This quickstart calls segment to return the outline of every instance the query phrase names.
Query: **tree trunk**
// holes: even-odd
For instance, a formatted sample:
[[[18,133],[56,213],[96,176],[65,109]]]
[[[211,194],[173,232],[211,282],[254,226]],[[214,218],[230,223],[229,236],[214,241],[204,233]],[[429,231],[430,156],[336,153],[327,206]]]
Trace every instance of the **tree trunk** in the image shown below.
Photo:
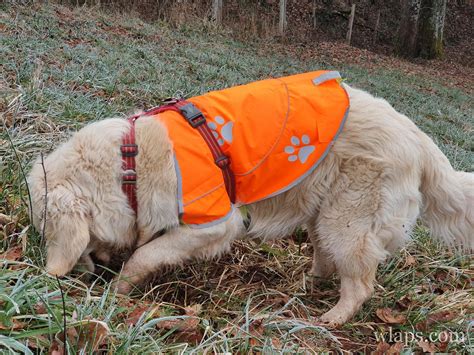
[[[287,6],[287,0],[280,0],[280,7],[279,26],[279,34],[282,36],[284,36],[286,30],[287,24],[286,16]]]
[[[443,35],[446,7],[447,0],[422,0],[422,5],[420,9],[419,17],[417,55],[428,59],[439,58],[443,56]]]
[[[412,57],[416,56],[416,51],[418,28],[418,23],[419,15],[421,4],[421,0],[402,0],[402,16],[398,32],[398,37],[397,50],[399,54],[405,56]]]
[[[443,35],[446,6],[447,0],[403,0],[402,9],[402,17],[398,33],[398,38],[397,49],[399,54],[409,57],[422,57],[427,59],[440,58],[443,54]]]
[[[216,23],[220,25],[222,22],[223,4],[223,0],[213,0],[212,13],[213,11],[213,19]]]

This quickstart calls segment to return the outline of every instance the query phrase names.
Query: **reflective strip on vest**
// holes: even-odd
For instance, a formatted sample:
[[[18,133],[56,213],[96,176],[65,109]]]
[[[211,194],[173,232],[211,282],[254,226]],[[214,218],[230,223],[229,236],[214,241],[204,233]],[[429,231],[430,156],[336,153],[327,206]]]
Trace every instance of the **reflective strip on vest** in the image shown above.
[[[202,111],[223,152],[230,157],[232,171],[235,175],[237,204],[243,205],[259,201],[286,191],[300,182],[316,168],[326,155],[343,126],[349,107],[349,97],[340,83],[340,73],[329,71],[317,71],[275,79],[270,79],[208,93],[188,100]],[[226,220],[232,213],[232,205],[227,195],[221,171],[215,164],[209,148],[198,132],[189,125],[178,112],[166,111],[155,116],[166,125],[175,155],[175,167],[178,178],[178,202],[182,222],[196,228],[206,227]]]

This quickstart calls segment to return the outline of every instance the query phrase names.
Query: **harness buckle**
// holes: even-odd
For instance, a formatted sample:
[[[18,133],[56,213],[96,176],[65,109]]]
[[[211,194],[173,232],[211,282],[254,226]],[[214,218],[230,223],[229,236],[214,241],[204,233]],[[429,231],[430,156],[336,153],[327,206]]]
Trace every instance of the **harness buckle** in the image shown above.
[[[131,184],[135,185],[137,180],[137,175],[135,170],[126,170],[122,175],[122,183],[130,185]]]
[[[137,156],[138,152],[138,145],[136,144],[123,144],[120,146],[120,150],[122,154],[122,157],[133,157]]]
[[[192,127],[195,128],[200,126],[206,122],[206,120],[204,116],[200,110],[196,108],[196,106],[191,103],[186,104],[178,107],[181,113]]]
[[[223,169],[229,165],[230,161],[230,160],[227,155],[222,155],[215,159],[215,163],[219,168]]]

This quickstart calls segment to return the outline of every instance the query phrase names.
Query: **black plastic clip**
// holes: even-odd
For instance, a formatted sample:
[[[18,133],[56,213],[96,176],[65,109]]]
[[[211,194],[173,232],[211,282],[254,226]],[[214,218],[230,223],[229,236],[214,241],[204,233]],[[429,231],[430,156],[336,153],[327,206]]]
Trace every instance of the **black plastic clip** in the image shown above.
[[[204,116],[200,110],[194,105],[192,103],[188,103],[182,106],[178,106],[181,113],[192,127],[194,128],[198,127],[206,122],[206,120]]]

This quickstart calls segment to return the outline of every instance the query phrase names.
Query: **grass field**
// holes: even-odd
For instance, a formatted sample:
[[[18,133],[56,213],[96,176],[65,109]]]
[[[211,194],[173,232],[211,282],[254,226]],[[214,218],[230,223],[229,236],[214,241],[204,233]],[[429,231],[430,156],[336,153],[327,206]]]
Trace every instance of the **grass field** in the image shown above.
[[[416,350],[454,352],[473,351],[473,303],[472,281],[474,274],[472,256],[459,256],[434,243],[424,227],[418,227],[411,245],[379,268],[375,295],[350,323],[338,329],[327,329],[317,324],[316,318],[336,303],[338,294],[338,280],[329,280],[316,288],[305,274],[310,269],[311,249],[301,232],[278,244],[236,242],[230,254],[218,260],[193,263],[161,273],[153,285],[130,298],[115,294],[105,279],[83,274],[58,281],[44,273],[44,252],[40,236],[29,224],[27,209],[28,193],[24,178],[32,161],[41,153],[45,154],[86,123],[109,116],[123,116],[139,108],[150,107],[163,98],[179,95],[187,97],[208,91],[258,79],[323,68],[339,70],[349,83],[385,98],[398,110],[406,114],[434,139],[458,170],[474,171],[473,108],[472,92],[447,85],[445,77],[411,74],[389,67],[352,65],[316,57],[310,59],[296,51],[281,50],[281,44],[238,43],[207,23],[194,28],[174,28],[164,23],[147,24],[136,18],[103,13],[97,9],[72,9],[34,4],[25,7],[0,4],[0,259],[0,353],[52,353],[62,350],[63,322],[67,324],[67,348],[70,353],[90,353],[93,349],[119,354],[136,354],[165,352],[300,353],[335,350],[408,352]],[[419,342],[431,336],[433,341]]]

